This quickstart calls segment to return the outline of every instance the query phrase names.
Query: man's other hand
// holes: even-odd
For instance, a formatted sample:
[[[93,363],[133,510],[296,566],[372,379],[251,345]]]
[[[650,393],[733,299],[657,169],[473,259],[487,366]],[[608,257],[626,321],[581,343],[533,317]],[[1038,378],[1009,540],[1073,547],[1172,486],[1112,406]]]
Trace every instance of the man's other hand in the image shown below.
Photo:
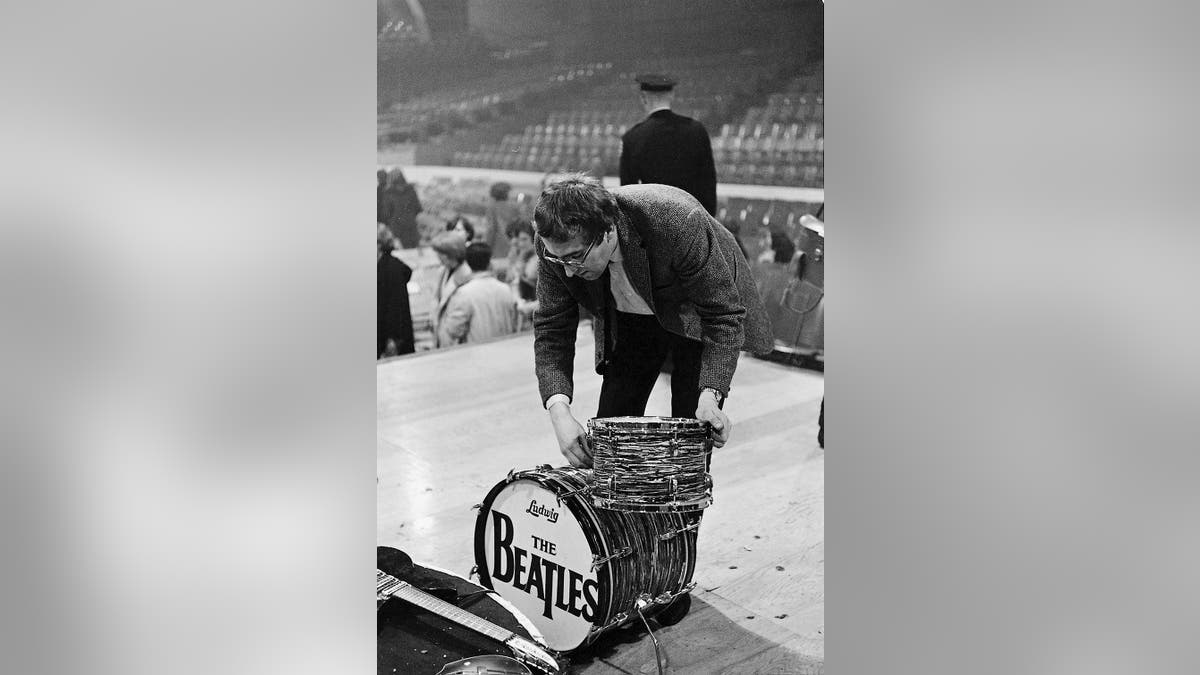
[[[571,413],[567,405],[560,404],[551,407],[550,414],[552,424],[562,454],[567,459],[571,466],[583,468],[591,468],[593,463],[591,443],[584,428]]]
[[[712,425],[713,435],[713,444],[715,448],[723,447],[729,439],[732,425],[729,419],[719,407],[717,402],[711,392],[702,392],[698,404],[695,415],[696,419],[707,421]]]

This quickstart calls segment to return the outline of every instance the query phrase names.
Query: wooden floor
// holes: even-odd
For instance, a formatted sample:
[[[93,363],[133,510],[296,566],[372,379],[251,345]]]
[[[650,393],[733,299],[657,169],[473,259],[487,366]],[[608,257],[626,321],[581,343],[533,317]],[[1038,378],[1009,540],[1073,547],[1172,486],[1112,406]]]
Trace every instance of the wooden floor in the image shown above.
[[[823,375],[742,355],[725,410],[735,424],[731,441],[713,457],[714,503],[706,512],[699,535],[692,609],[680,623],[655,631],[676,673],[824,673],[824,452],[816,442],[818,411],[824,388]],[[378,365],[378,544],[402,548],[416,560],[467,575],[474,563],[473,538],[476,505],[512,469],[528,469],[540,464],[565,465],[540,402],[532,362],[532,334],[526,333],[495,342],[391,359]],[[573,674],[656,673],[652,640],[635,631],[624,631],[573,660]],[[575,414],[583,422],[595,412],[601,379],[593,372],[591,330],[581,326],[577,345]],[[669,415],[669,387],[665,374],[653,392],[646,415]]]

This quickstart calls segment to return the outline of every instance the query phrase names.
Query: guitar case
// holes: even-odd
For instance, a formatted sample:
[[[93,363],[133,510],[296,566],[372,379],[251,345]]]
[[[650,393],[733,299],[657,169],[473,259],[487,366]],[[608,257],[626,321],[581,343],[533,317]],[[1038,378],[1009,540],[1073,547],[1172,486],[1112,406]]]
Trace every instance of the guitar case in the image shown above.
[[[391,598],[377,610],[377,674],[382,675],[436,675],[447,663],[468,657],[489,654],[512,655],[510,650],[500,643],[398,598]],[[416,564],[405,553],[389,547],[377,547],[377,565],[379,569],[522,637],[540,642],[540,635],[531,634],[532,624],[513,607],[496,594],[453,573]]]

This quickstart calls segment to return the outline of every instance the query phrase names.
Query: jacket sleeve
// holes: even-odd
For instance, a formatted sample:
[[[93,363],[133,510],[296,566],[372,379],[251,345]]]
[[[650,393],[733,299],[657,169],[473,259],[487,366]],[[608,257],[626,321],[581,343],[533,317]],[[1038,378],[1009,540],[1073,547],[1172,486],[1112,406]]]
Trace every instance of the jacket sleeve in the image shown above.
[[[540,240],[537,244],[537,254],[539,261],[539,273],[537,285],[537,295],[538,305],[533,318],[535,336],[534,343],[535,367],[542,403],[554,394],[561,393],[573,399],[573,369],[575,354],[575,344],[579,315],[578,305],[567,289],[563,272],[554,265],[543,260],[544,248]]]
[[[455,343],[464,343],[469,330],[472,317],[472,306],[464,299],[461,287],[449,301],[443,326],[444,333]]]
[[[695,208],[687,217],[684,226],[672,228],[671,244],[674,249],[673,267],[689,301],[693,304],[701,322],[702,343],[700,388],[710,387],[728,393],[744,338],[743,324],[746,310],[739,293],[734,271],[735,261],[728,258],[726,249],[737,250],[730,235],[708,214]],[[729,236],[728,246],[722,246],[720,239],[724,234]]]

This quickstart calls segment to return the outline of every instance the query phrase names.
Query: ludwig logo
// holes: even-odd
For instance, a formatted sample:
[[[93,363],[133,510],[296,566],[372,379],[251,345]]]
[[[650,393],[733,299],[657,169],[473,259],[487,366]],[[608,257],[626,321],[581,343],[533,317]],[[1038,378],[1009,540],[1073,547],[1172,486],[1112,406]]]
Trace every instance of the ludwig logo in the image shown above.
[[[556,523],[559,518],[559,513],[555,509],[544,506],[538,504],[536,500],[531,500],[530,504],[525,512],[535,516],[540,516],[544,517],[551,523]]]

